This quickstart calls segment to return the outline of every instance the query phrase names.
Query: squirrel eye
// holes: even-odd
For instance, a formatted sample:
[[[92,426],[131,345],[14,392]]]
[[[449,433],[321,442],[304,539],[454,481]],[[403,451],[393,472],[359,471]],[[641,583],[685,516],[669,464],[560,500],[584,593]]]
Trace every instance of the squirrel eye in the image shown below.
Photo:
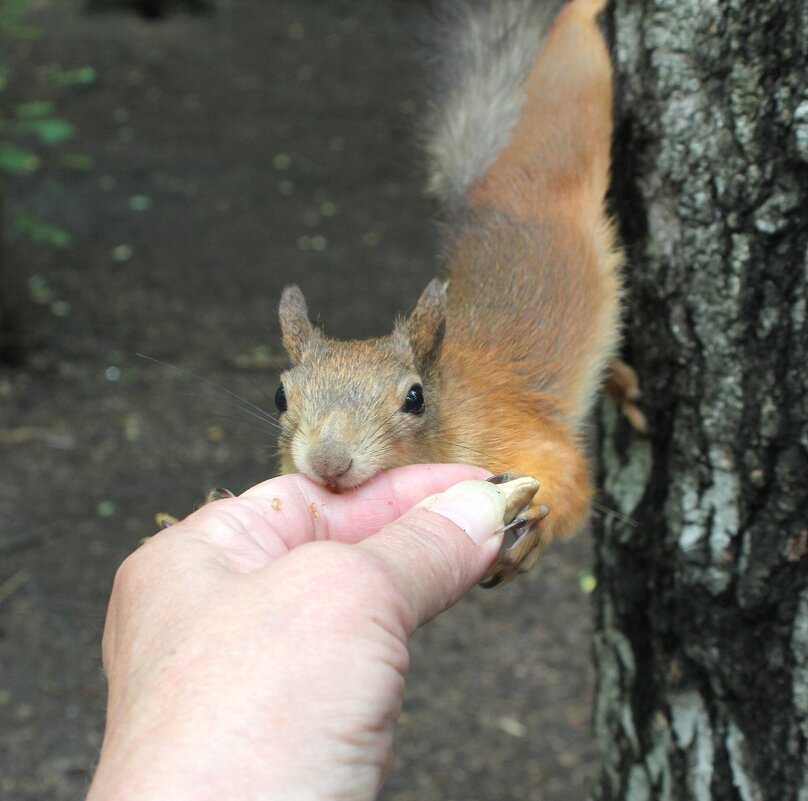
[[[421,414],[425,407],[423,393],[423,387],[419,384],[414,384],[408,391],[403,404],[402,411],[413,414]]]
[[[276,392],[274,400],[277,408],[280,413],[287,411],[287,401],[284,388],[282,384],[281,384]]]

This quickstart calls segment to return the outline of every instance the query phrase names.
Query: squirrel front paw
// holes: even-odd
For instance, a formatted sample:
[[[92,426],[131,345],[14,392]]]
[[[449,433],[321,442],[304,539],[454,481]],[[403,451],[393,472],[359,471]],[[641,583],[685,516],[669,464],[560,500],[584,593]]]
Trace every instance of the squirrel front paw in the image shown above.
[[[542,544],[539,523],[549,514],[550,509],[547,505],[531,503],[522,510],[504,529],[506,533],[513,532],[516,538],[515,544],[499,554],[480,583],[483,588],[492,588],[502,583],[506,583],[522,573],[530,571],[538,561]],[[506,473],[490,477],[488,481],[497,484],[503,483],[518,477],[518,474]]]
[[[223,488],[214,488],[208,491],[203,502],[199,506],[205,505],[214,501],[228,498],[235,497],[234,493],[227,489]],[[178,518],[167,513],[159,512],[155,516],[155,523],[162,529],[167,528],[179,522]],[[151,538],[145,538],[144,541]]]

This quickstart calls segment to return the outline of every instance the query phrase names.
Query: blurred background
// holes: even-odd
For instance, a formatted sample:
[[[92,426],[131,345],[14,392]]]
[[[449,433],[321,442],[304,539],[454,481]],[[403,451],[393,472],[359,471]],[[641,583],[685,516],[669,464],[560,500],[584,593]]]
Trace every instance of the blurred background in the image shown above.
[[[314,316],[336,337],[386,334],[396,313],[408,310],[437,268],[434,211],[422,194],[423,178],[414,136],[420,103],[420,69],[410,44],[425,11],[421,2],[354,0],[0,0],[0,174],[3,209],[0,302],[0,797],[14,801],[80,799],[88,783],[102,736],[105,692],[99,648],[106,602],[116,566],[154,527],[155,512],[186,515],[213,485],[239,491],[275,473],[273,431],[250,416],[249,403],[274,413],[272,400],[283,359],[275,313],[280,290],[291,281],[301,284]],[[595,754],[589,731],[589,540],[581,536],[548,552],[535,574],[491,593],[479,590],[418,635],[397,744],[398,760],[382,796],[389,801],[429,798],[572,801],[586,798]],[[240,403],[216,385],[245,398]]]

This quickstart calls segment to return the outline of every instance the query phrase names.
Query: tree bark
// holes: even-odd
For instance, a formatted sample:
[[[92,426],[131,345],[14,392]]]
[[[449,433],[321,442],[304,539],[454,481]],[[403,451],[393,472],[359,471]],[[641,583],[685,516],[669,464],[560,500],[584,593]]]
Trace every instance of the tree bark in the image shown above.
[[[614,17],[618,110],[615,167],[615,200],[628,249],[627,356],[640,375],[651,432],[648,438],[631,431],[608,404],[601,411],[599,447],[604,506],[617,511],[595,521],[597,573],[595,655],[597,674],[595,728],[604,756],[593,794],[598,801],[675,800],[808,801],[808,327],[805,320],[808,291],[808,2],[795,0],[617,0]]]

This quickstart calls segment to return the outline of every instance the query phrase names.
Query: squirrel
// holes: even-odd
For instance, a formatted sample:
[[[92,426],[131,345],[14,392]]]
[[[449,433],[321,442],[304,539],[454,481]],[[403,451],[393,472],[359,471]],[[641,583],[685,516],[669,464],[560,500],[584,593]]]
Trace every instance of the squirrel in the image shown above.
[[[498,473],[535,476],[541,486],[532,506],[520,517],[516,543],[501,553],[481,583],[492,587],[534,567],[545,544],[582,528],[588,516],[593,493],[581,430],[613,360],[609,381],[630,416],[637,391],[633,370],[613,359],[619,341],[622,255],[604,202],[609,182],[612,126],[611,61],[596,20],[606,0],[530,2],[523,0],[452,0],[445,9],[432,102],[423,127],[430,188],[445,210],[445,278],[429,282],[409,317],[398,319],[390,336],[360,341],[330,340],[310,321],[304,296],[296,285],[283,289],[279,311],[282,340],[290,360],[275,397],[280,423],[281,472],[299,472],[337,492],[358,486],[383,469],[413,463],[472,463]]]

